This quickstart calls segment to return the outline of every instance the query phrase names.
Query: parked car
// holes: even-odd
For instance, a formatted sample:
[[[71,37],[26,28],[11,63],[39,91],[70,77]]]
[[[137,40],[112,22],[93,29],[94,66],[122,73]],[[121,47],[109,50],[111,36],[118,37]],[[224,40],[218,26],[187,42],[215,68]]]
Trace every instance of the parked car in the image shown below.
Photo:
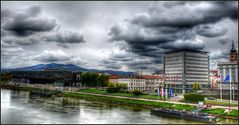
[[[211,100],[215,100],[217,99],[213,97],[209,97],[206,99]]]

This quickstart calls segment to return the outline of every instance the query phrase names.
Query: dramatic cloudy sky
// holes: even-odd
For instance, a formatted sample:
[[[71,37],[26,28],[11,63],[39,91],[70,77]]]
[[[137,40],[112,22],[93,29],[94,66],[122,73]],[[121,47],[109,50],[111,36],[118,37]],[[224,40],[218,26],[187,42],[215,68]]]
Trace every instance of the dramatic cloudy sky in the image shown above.
[[[51,63],[74,64],[85,68],[106,69],[129,71],[136,71],[141,69],[146,73],[150,73],[158,71],[162,68],[162,58],[164,52],[183,48],[187,48],[208,51],[210,58],[211,69],[216,69],[216,64],[220,61],[226,61],[232,44],[232,40],[236,41],[236,47],[238,42],[238,2],[165,2],[161,1],[157,2],[132,2],[128,1],[108,2],[56,2],[51,1],[45,2],[36,1],[32,2],[26,2],[2,2],[1,7],[1,68],[13,68],[33,65],[43,63]]]

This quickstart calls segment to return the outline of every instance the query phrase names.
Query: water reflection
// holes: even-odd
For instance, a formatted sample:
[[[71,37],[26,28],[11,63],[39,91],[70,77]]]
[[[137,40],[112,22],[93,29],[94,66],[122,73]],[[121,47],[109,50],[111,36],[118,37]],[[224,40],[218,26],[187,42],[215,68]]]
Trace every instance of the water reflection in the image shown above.
[[[201,123],[199,122],[189,121],[181,119],[168,118],[151,115],[149,110],[137,107],[127,106],[122,106],[91,101],[82,100],[70,98],[57,97],[47,98],[31,95],[29,92],[15,91],[1,89],[1,119],[2,123],[23,123],[42,124],[47,123],[52,124],[56,123],[81,124],[87,124],[91,123],[106,124],[104,123],[113,124],[127,124],[125,123],[132,124],[142,123],[147,124],[151,123],[158,124],[184,124]],[[222,123],[238,123],[234,120],[228,120],[226,121],[222,121]]]

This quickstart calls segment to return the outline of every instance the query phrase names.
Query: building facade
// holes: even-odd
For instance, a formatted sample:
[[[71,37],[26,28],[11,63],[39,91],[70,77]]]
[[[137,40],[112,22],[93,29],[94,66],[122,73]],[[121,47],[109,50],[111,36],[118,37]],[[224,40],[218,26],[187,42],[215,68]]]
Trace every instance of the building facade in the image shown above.
[[[158,76],[152,75],[146,75],[142,77],[145,79],[146,85],[146,91],[153,92],[154,92],[158,89],[159,89],[160,86],[163,85],[164,81],[164,77],[162,76],[156,75]]]
[[[231,50],[229,54],[229,62],[222,62],[218,63],[217,67],[219,71],[220,79],[221,84],[222,82],[222,89],[227,90],[231,89],[230,88],[228,83],[232,83],[231,84],[232,89],[237,90],[238,90],[238,67],[239,63],[238,60],[238,56],[237,56],[238,54],[236,49],[235,48],[234,42],[232,42],[232,46]],[[227,76],[229,76],[230,77],[228,81],[224,81]],[[220,84],[218,84],[219,86],[220,89]]]
[[[148,91],[153,92],[159,88],[159,85],[163,84],[163,76],[156,76],[146,75],[144,76],[142,75],[140,76],[125,77],[119,76],[110,76],[109,81],[109,82],[114,83],[126,84],[128,88],[128,91],[138,90],[143,91]]]
[[[218,89],[218,83],[219,77],[218,70],[211,70],[210,73],[210,83],[211,87],[213,90]]]
[[[194,50],[184,49],[175,51],[165,53],[164,59],[164,63],[165,83],[165,88],[167,88],[172,87],[174,92],[179,93],[183,93],[192,91],[192,85],[196,82],[200,84],[202,89],[208,88],[209,86],[209,57],[207,52]]]

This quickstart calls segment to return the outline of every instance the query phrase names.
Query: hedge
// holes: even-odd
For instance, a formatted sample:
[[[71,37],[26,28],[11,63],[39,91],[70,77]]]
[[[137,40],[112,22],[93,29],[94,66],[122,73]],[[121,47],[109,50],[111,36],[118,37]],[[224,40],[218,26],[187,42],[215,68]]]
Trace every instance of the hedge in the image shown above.
[[[184,100],[192,102],[204,101],[204,95],[197,94],[195,93],[188,93],[184,94]]]

